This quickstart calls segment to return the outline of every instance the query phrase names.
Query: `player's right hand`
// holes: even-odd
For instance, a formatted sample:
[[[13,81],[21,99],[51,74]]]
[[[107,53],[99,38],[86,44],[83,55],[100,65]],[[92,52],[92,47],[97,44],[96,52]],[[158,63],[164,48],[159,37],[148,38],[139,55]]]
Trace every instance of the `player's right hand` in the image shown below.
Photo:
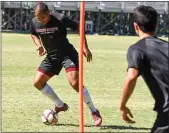
[[[121,113],[121,118],[127,123],[129,123],[132,124],[136,122],[129,118],[133,118],[133,116],[130,110],[130,109],[125,106],[126,107],[124,107],[120,109]]]
[[[41,47],[37,47],[39,48],[35,51],[38,51],[38,55],[41,56],[45,55],[46,54],[46,50],[42,47],[44,46],[39,46]]]

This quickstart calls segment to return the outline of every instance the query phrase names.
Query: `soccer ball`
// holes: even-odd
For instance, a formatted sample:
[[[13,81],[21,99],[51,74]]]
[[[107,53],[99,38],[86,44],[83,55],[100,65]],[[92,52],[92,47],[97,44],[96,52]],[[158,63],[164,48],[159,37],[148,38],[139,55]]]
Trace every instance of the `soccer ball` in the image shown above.
[[[54,113],[54,111],[50,109],[48,109],[44,110],[44,112],[42,114],[42,118],[41,116],[42,120],[42,121],[44,124],[51,125],[55,125],[57,123],[58,119],[58,113],[57,115],[55,111]]]

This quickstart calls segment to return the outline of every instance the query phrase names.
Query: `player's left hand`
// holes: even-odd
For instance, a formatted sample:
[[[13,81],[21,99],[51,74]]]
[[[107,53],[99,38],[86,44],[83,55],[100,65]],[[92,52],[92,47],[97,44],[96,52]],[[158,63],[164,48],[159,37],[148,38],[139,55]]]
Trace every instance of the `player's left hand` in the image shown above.
[[[134,118],[133,117],[133,116],[130,110],[130,109],[125,106],[126,107],[124,107],[120,109],[121,111],[121,118],[127,123],[132,124],[136,122],[129,118]],[[130,116],[131,117],[129,117],[129,116]]]
[[[87,48],[84,48],[84,54],[87,60],[87,62],[93,61],[92,60],[92,55],[91,51]]]

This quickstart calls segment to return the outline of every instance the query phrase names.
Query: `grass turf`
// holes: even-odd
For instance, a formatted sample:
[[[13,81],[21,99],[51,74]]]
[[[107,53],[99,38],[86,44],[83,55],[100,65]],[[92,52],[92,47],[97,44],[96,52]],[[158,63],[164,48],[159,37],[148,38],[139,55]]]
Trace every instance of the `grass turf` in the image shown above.
[[[33,43],[29,35],[21,34],[11,34],[3,33],[2,36],[2,132],[79,132],[79,97],[75,91],[69,86],[64,69],[61,71],[60,75],[52,78],[49,83],[54,89],[60,98],[70,106],[69,111],[59,114],[59,123],[55,126],[50,126],[44,125],[41,121],[41,114],[44,109],[51,108],[53,104],[37,90],[34,87],[32,83],[36,70],[44,57],[38,57],[36,51],[36,47]],[[154,102],[148,89],[141,77],[138,80],[134,93],[128,103],[128,106],[131,110],[134,116],[134,120],[136,120],[136,124],[130,125],[124,123],[120,118],[119,105],[123,82],[127,66],[126,57],[127,48],[132,44],[138,41],[139,37],[119,36],[87,36],[89,47],[93,54],[93,63],[85,63],[85,76],[84,80],[85,86],[87,86],[95,105],[101,112],[103,119],[102,126],[98,127],[93,126],[91,115],[86,105],[85,108],[85,131],[88,132],[149,132],[153,124],[156,115],[152,110]],[[79,35],[69,35],[68,37],[70,41],[79,50]]]

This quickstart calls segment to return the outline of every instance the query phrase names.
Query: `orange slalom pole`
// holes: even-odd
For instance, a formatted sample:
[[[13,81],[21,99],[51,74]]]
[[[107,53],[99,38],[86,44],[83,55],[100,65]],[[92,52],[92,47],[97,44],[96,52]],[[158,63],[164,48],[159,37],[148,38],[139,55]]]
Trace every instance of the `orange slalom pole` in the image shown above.
[[[83,56],[84,40],[84,23],[85,19],[84,21],[85,15],[85,4],[83,0],[80,5],[80,53],[79,57],[80,55],[79,62],[79,86],[80,102],[80,132],[83,133],[84,131],[84,108],[83,104],[84,98],[83,91],[84,93],[83,88],[83,67],[84,63],[83,60]]]

